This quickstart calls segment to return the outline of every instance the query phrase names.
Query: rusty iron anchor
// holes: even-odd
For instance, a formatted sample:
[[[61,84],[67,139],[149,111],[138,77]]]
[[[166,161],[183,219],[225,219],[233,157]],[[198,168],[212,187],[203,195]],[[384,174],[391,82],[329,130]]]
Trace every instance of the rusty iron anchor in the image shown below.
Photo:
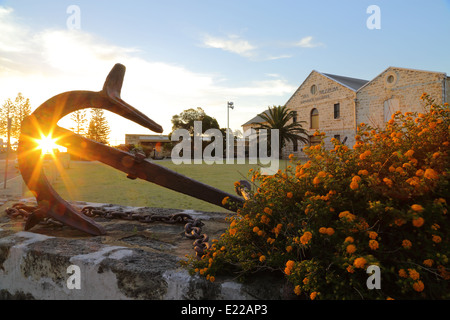
[[[102,90],[98,92],[86,91],[70,91],[55,96],[45,102],[23,121],[18,148],[18,157],[19,169],[26,184],[37,200],[38,208],[28,217],[24,229],[29,230],[42,219],[49,217],[67,225],[92,235],[102,235],[106,233],[105,229],[89,217],[79,212],[63,199],[59,195],[50,184],[43,171],[41,150],[38,149],[36,140],[50,136],[57,139],[57,144],[67,148],[69,153],[80,155],[90,160],[98,161],[115,168],[127,174],[130,179],[142,179],[233,211],[242,206],[244,199],[197,181],[136,155],[99,143],[76,134],[66,129],[57,126],[57,122],[65,116],[77,110],[88,108],[101,108],[112,112],[139,124],[157,133],[162,133],[162,127],[141,112],[122,100],[120,95],[126,68],[120,64],[116,64],[107,77]],[[225,197],[229,197],[229,201],[223,205],[222,201]]]

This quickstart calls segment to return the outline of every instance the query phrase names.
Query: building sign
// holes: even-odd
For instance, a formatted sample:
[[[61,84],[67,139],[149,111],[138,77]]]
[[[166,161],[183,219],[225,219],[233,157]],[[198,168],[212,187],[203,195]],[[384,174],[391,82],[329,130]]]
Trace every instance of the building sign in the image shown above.
[[[313,95],[315,96],[311,98],[309,94],[305,94],[301,95],[301,99],[304,99],[300,101],[301,104],[305,104],[315,102],[326,99],[330,99],[330,93],[332,93],[338,91],[339,87],[338,86],[334,86],[326,89],[324,89],[317,91],[317,94]]]

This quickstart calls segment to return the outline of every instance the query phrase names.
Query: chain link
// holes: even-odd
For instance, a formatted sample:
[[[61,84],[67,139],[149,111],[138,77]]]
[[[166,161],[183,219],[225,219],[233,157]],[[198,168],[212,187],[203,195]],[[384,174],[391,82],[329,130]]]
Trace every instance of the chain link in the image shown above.
[[[90,206],[86,206],[81,209],[81,213],[92,218],[99,217],[107,219],[116,219],[132,221],[136,221],[142,223],[156,223],[156,222],[168,224],[185,224],[184,233],[187,238],[195,240],[193,244],[197,259],[201,259],[206,250],[210,248],[209,238],[206,234],[202,234],[202,228],[205,224],[198,219],[195,219],[190,215],[183,213],[178,213],[170,215],[142,214],[134,212],[116,211]],[[15,203],[12,207],[5,210],[7,215],[13,219],[21,218],[25,220],[34,212],[39,209],[39,206],[31,206],[20,203]],[[63,224],[51,218],[44,218],[39,224],[63,226]]]

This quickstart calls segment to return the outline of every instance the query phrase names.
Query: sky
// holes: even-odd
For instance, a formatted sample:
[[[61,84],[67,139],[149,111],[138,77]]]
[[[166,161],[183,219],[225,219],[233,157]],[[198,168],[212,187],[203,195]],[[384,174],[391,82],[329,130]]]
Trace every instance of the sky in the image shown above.
[[[231,130],[242,130],[241,125],[272,105],[284,105],[313,70],[322,72],[370,80],[390,66],[444,72],[450,75],[450,0],[415,1],[379,0],[304,1],[300,0],[210,0],[120,1],[108,0],[72,1],[0,0],[0,105],[8,98],[14,99],[19,91],[31,101],[32,110],[50,98],[65,91],[80,90],[100,91],[108,73],[117,62],[127,67],[121,98],[144,113],[163,127],[165,135],[172,131],[171,117],[187,109],[201,107],[209,115],[216,118],[223,129],[227,126],[227,102],[234,102],[235,109],[228,111]],[[120,117],[107,113],[111,130],[110,143],[116,145],[124,142],[125,134],[155,134],[149,130]],[[66,117],[60,124],[68,129],[72,124]],[[374,4],[380,11],[368,10]]]

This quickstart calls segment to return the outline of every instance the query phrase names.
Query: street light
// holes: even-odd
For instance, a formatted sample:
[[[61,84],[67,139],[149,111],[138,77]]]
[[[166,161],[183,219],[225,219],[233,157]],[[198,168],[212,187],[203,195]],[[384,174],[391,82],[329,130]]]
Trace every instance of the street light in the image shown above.
[[[232,102],[228,102],[227,105],[227,132],[226,145],[226,149],[227,163],[230,158],[230,145],[229,140],[230,136],[229,131],[230,131],[229,124],[229,109],[234,109],[234,103]]]

